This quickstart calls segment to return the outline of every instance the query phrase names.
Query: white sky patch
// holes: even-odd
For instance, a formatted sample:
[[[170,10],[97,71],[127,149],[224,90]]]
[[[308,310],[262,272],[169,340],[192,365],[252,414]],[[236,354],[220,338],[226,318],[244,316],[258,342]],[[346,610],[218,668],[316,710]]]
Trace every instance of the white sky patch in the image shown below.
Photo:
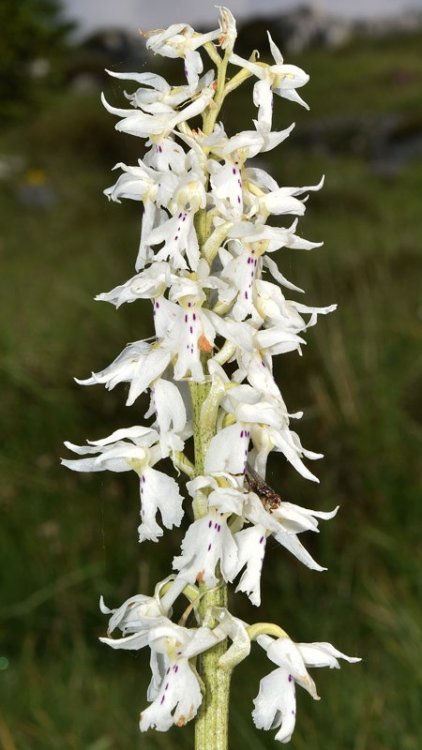
[[[83,33],[110,26],[130,29],[135,32],[139,29],[148,30],[154,28],[166,27],[173,23],[184,22],[194,26],[216,24],[218,13],[215,7],[219,0],[163,0],[90,0],[63,0],[63,5],[67,16],[79,21]],[[330,12],[334,14],[349,17],[380,17],[399,14],[403,9],[412,8],[422,10],[422,0],[352,0],[320,0],[309,4],[322,12]],[[259,15],[276,15],[281,14],[290,8],[302,5],[304,0],[240,0],[220,0],[220,4],[226,4],[239,20]]]

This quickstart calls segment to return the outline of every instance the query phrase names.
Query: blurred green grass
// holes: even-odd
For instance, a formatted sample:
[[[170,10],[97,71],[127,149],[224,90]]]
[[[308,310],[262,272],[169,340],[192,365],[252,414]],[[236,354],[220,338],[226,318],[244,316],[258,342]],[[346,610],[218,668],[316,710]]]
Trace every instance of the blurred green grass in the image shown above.
[[[141,303],[119,309],[91,302],[93,297],[131,276],[139,233],[139,212],[136,204],[109,205],[100,193],[115,177],[107,173],[116,161],[135,162],[139,142],[115,134],[112,119],[92,97],[65,93],[35,118],[0,135],[0,153],[24,155],[28,165],[42,169],[55,196],[55,206],[42,212],[18,201],[24,171],[0,183],[3,269],[0,300],[2,349],[0,407],[3,429],[0,547],[2,577],[0,621],[0,747],[4,750],[183,748],[192,745],[192,728],[139,737],[136,716],[144,704],[149,670],[146,654],[114,653],[96,641],[106,628],[96,604],[101,593],[112,607],[167,574],[181,534],[166,534],[161,545],[137,545],[138,499],[134,477],[74,475],[57,466],[64,438],[80,443],[141,419],[144,402],[129,410],[123,406],[125,390],[82,389],[72,382],[107,364],[127,342],[149,334],[151,328],[149,308]],[[340,515],[315,538],[303,541],[329,571],[320,575],[304,569],[275,545],[269,550],[264,577],[263,605],[259,614],[237,596],[237,613],[246,619],[275,619],[298,641],[330,640],[347,653],[362,655],[363,665],[315,675],[322,701],[315,705],[306,694],[299,697],[298,725],[291,746],[293,750],[417,750],[421,745],[420,550],[418,448],[421,436],[420,269],[422,162],[415,159],[394,176],[377,175],[370,163],[347,153],[325,154],[298,148],[295,133],[268,165],[282,184],[309,184],[327,173],[325,189],[312,197],[300,230],[307,238],[325,241],[325,247],[310,254],[283,250],[278,260],[284,274],[306,289],[310,304],[339,303],[339,310],[310,331],[303,359],[287,354],[277,366],[278,379],[290,410],[305,409],[299,431],[306,446],[324,452],[327,458],[316,467],[322,483],[317,487],[303,480],[281,460],[271,462],[270,481],[287,500],[327,510],[340,503]],[[296,60],[312,74],[305,96],[311,105],[311,114],[279,101],[280,128],[296,118],[298,131],[329,115],[377,117],[397,112],[414,122],[421,118],[420,91],[422,72],[419,36],[355,45],[331,55],[317,49]],[[272,733],[256,732],[250,719],[251,702],[268,667],[256,653],[235,672],[233,683],[232,741],[252,750],[273,747]],[[232,131],[250,126],[249,88],[222,116]],[[397,70],[407,73],[407,83],[395,84]]]

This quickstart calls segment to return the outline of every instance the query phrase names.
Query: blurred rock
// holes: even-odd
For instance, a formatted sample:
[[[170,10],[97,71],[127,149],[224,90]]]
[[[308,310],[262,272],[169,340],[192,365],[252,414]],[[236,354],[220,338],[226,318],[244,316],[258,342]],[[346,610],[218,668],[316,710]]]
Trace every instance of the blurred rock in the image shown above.
[[[78,91],[96,90],[105,77],[105,70],[123,66],[129,68],[138,69],[145,59],[145,43],[139,34],[133,34],[121,29],[110,28],[100,30],[82,40],[74,49],[67,67],[67,75],[69,84]]]
[[[310,125],[302,127],[302,131],[296,134],[294,146],[307,149],[317,154],[333,155],[340,154],[362,158],[369,161],[374,171],[383,176],[391,176],[396,174],[410,162],[422,158],[422,118],[411,118],[393,112],[379,117],[366,115],[358,116],[336,115],[319,119]]]

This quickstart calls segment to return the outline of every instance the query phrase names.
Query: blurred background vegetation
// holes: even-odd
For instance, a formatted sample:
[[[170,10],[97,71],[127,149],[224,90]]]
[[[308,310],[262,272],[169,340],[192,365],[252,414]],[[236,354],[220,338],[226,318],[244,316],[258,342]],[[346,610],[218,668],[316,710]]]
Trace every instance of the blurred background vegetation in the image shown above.
[[[0,546],[0,749],[5,750],[125,750],[131,748],[191,748],[193,727],[140,737],[136,724],[149,678],[147,653],[116,653],[97,642],[107,625],[96,604],[101,593],[112,607],[138,591],[151,592],[156,580],[166,575],[183,533],[167,533],[160,545],[137,546],[138,492],[134,475],[75,475],[58,466],[64,440],[95,439],[141,419],[145,401],[126,411],[125,390],[81,389],[72,381],[108,364],[126,343],[151,333],[150,309],[141,303],[118,310],[91,299],[132,275],[141,215],[136,204],[108,205],[101,191],[115,180],[109,169],[118,161],[133,163],[142,153],[142,141],[115,133],[113,120],[98,103],[101,87],[114,104],[122,102],[121,85],[103,80],[102,68],[155,70],[175,77],[156,57],[144,63],[144,50],[117,33],[76,44],[54,1],[23,0],[0,12],[0,23],[8,41],[0,58],[1,122],[0,136],[1,376],[0,408],[3,428]],[[279,456],[270,466],[269,481],[284,498],[318,510],[341,506],[338,518],[305,543],[329,572],[318,574],[303,568],[274,544],[268,551],[261,614],[238,596],[235,611],[246,620],[277,620],[297,641],[328,640],[347,653],[362,655],[363,663],[334,674],[316,673],[321,704],[299,694],[299,717],[292,750],[416,750],[421,747],[420,538],[418,450],[421,434],[420,286],[422,161],[422,32],[372,39],[357,36],[335,48],[311,45],[288,56],[312,75],[305,94],[311,113],[278,99],[276,127],[298,122],[289,142],[260,162],[284,185],[312,184],[326,172],[326,187],[312,198],[299,230],[309,239],[325,241],[324,248],[308,253],[283,250],[278,259],[282,272],[306,290],[309,304],[339,303],[339,310],[310,330],[303,358],[285,354],[276,372],[290,411],[305,409],[299,431],[306,446],[325,453],[318,487],[301,479]],[[272,733],[257,732],[251,723],[251,701],[268,666],[256,652],[233,676],[232,745],[254,750],[275,747]],[[222,117],[229,132],[249,128],[253,113],[250,82],[225,109]],[[256,47],[259,26],[247,25],[241,40],[241,53]]]

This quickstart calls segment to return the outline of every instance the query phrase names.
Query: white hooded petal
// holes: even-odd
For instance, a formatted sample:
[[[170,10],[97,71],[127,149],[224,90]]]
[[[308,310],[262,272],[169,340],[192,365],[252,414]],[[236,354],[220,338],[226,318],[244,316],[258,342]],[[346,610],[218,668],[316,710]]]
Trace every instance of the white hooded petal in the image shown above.
[[[218,315],[211,310],[203,309],[203,314],[208,320],[210,324],[220,335],[247,351],[252,351],[253,347],[253,338],[254,330],[248,322],[239,322],[231,320],[228,317],[224,318]]]
[[[177,175],[183,173],[186,169],[186,154],[182,146],[175,141],[171,137],[167,137],[156,140],[152,143],[149,151],[145,154],[144,161],[145,165],[153,168],[165,174],[173,173]]]
[[[138,650],[146,646],[148,642],[150,629],[166,622],[165,611],[158,596],[151,597],[140,594],[132,597],[125,601],[119,608],[113,609],[106,608],[102,596],[100,602],[100,608],[103,613],[112,615],[108,625],[108,635],[117,627],[123,632],[123,638],[99,638],[102,642],[115,649]]]
[[[170,352],[160,347],[150,349],[146,355],[140,359],[134,368],[132,376],[126,405],[131,406],[139,395],[149,388],[153,382],[161,376],[169,363],[171,358]]]
[[[337,660],[340,658],[352,663],[356,663],[362,660],[357,657],[350,657],[339,651],[329,643],[325,642],[317,642],[315,643],[298,643],[297,646],[299,649],[306,665],[312,667],[323,667],[327,666],[331,668],[341,668]]]
[[[228,8],[223,6],[216,6],[219,11],[220,32],[219,43],[222,49],[226,51],[226,54],[231,54],[237,35],[236,22],[234,16]]]
[[[98,455],[88,458],[73,460],[62,460],[62,464],[68,468],[76,471],[87,472],[95,472],[107,470],[117,472],[124,472],[133,469],[133,462],[142,463],[148,461],[148,448],[144,447],[140,444],[132,443],[116,439],[112,435],[101,441],[96,441],[96,445],[92,447],[76,446],[70,443],[66,443],[66,447],[79,454],[93,453],[97,453]],[[144,437],[139,439],[141,444],[143,439],[147,445],[153,438],[147,427]],[[136,435],[141,428],[134,427],[127,430],[118,430],[116,434],[126,435],[132,429]],[[113,439],[113,443],[109,441]]]
[[[241,516],[243,511],[244,497],[244,493],[238,489],[227,487],[217,487],[217,489],[211,491],[208,497],[208,505],[219,510],[220,513],[234,514]]]
[[[118,429],[105,438],[93,441],[91,440],[88,441],[90,445],[100,447],[107,446],[122,440],[132,440],[136,445],[143,446],[150,446],[155,442],[158,436],[156,431],[146,426],[132,426],[134,427]]]
[[[119,608],[111,609],[106,606],[102,597],[100,600],[100,608],[103,613],[112,615],[109,621],[108,628],[108,634],[112,633],[115,628],[119,627],[124,634],[136,632],[144,627],[145,622],[152,623],[156,623],[157,618],[161,617],[163,613],[157,598],[148,596],[141,594],[128,598]]]
[[[116,287],[109,292],[97,295],[95,299],[101,301],[106,301],[113,304],[118,308],[124,303],[130,303],[140,299],[154,299],[162,296],[167,287],[171,285],[171,274],[169,264],[165,262],[155,262],[154,264],[131,278],[123,284]]]
[[[283,501],[273,512],[274,517],[282,524],[284,529],[289,532],[298,533],[308,530],[318,532],[318,519],[328,520],[334,517],[338,510],[339,506],[328,512],[316,511],[309,509],[287,502]]]
[[[158,91],[167,92],[170,90],[170,86],[163,77],[150,72],[142,73],[118,72],[110,70],[106,70],[106,73],[112,77],[122,80],[126,80],[135,81],[143,86],[147,86]]]
[[[165,111],[158,114],[149,114],[144,112],[139,109],[124,109],[114,107],[108,103],[103,94],[101,95],[102,103],[109,112],[123,118],[115,126],[116,130],[143,138],[148,138],[151,136],[166,138],[173,130],[178,123],[185,121],[199,114],[206,108],[214,94],[213,88],[204,88],[200,94],[189,104],[180,110],[174,110],[170,108]]]
[[[275,191],[267,194],[261,198],[259,202],[261,210],[264,209],[266,213],[274,215],[291,214],[300,216],[304,215],[306,208],[305,204],[297,198],[287,194],[287,190],[284,188],[280,188]]]
[[[298,472],[307,479],[319,483],[319,479],[307,469],[300,456],[305,453],[299,443],[299,446],[294,438],[295,434],[287,428],[277,430],[269,429],[270,437],[273,447],[278,451],[282,452],[286,458]]]
[[[316,690],[315,684],[308,673],[299,647],[288,637],[272,639],[266,648],[268,658],[276,664],[286,670],[290,678],[289,682],[295,681],[310,693],[315,700],[319,700]]]
[[[223,472],[227,472],[231,474],[243,474],[247,459],[250,436],[249,430],[243,424],[234,424],[221,430],[212,438],[205,457],[205,473],[209,474]]]
[[[84,385],[104,384],[107,389],[112,390],[118,383],[129,382],[130,386],[127,405],[131,405],[137,397],[149,387],[152,381],[161,375],[170,361],[170,353],[159,346],[152,346],[142,340],[128,345],[112,363],[102,371],[95,373],[89,378],[85,380],[75,379],[79,384]]]

